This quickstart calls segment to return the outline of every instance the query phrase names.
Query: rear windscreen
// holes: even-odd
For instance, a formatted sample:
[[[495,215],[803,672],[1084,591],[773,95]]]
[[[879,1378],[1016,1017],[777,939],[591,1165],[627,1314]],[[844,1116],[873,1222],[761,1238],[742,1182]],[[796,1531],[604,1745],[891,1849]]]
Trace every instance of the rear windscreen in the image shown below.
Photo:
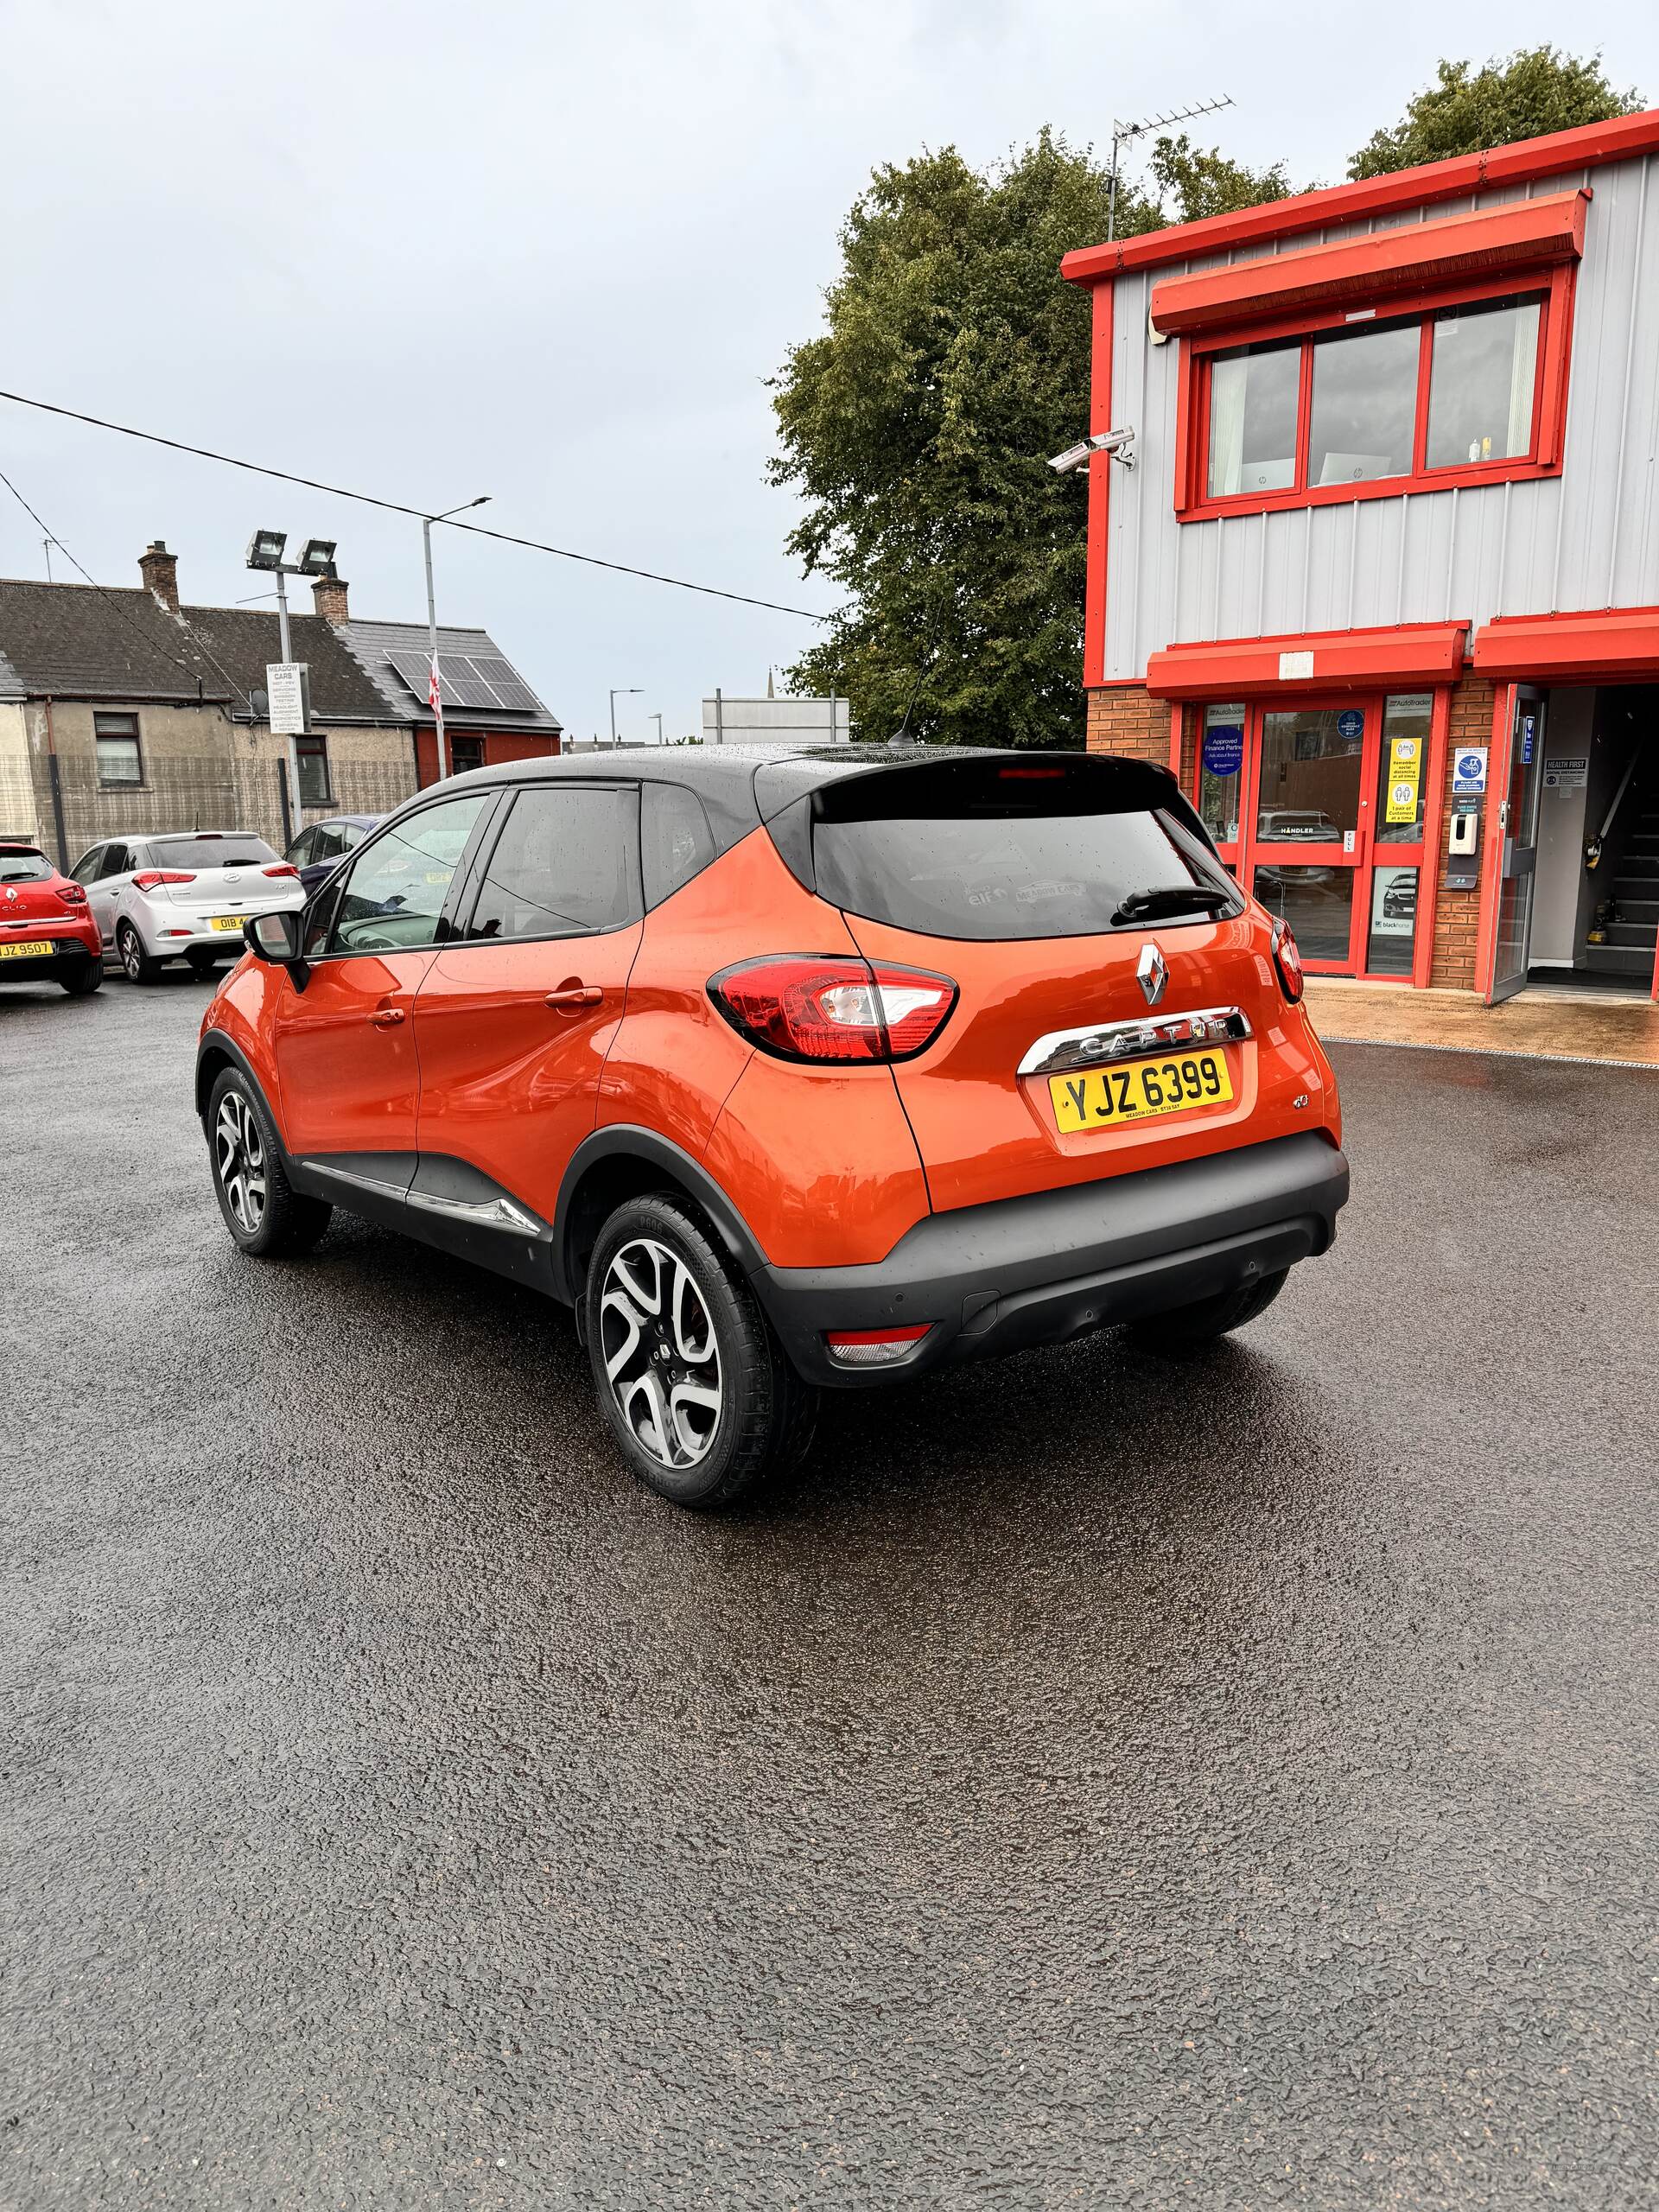
[[[266,865],[278,859],[272,848],[257,836],[229,834],[219,836],[170,837],[149,840],[149,851],[159,866],[199,870],[247,865]]]
[[[14,852],[0,852],[0,883],[12,884],[49,880],[55,872],[50,863],[39,853]]]
[[[976,942],[1100,934],[1118,928],[1207,919],[1243,902],[1168,779],[1122,763],[1042,767],[975,760],[866,778],[825,788],[816,796],[812,829],[812,865],[818,894],[849,912],[922,934]]]

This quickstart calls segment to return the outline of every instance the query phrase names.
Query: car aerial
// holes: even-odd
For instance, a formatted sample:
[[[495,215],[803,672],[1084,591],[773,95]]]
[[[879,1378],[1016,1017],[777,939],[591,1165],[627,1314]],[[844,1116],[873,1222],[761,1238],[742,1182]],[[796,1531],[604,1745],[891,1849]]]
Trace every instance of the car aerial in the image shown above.
[[[288,846],[283,858],[297,869],[307,897],[334,870],[342,857],[360,844],[369,830],[383,817],[376,814],[335,816],[307,826]]]
[[[431,788],[385,820],[306,906],[251,921],[247,957],[219,986],[200,1033],[195,1089],[218,1201],[232,1238],[255,1257],[308,1249],[339,1205],[570,1305],[606,1423],[635,1474],[678,1503],[718,1506],[804,1446],[820,1389],[874,1384],[1127,1322],[1165,1351],[1199,1346],[1261,1313],[1295,1262],[1327,1249],[1349,1185],[1334,1077],[1306,1015],[1294,940],[1231,880],[1174,779],[1159,766],[1090,755],[845,745],[810,753],[597,756],[489,766]]]
[[[86,996],[99,988],[104,977],[99,933],[81,885],[62,874],[36,845],[25,840],[0,839],[0,982],[55,980],[70,996]]]
[[[83,855],[71,873],[85,890],[105,950],[116,952],[130,981],[152,982],[164,961],[182,957],[200,976],[241,952],[243,924],[254,914],[302,906],[305,893],[296,869],[260,837],[241,830],[141,834],[107,840]]]

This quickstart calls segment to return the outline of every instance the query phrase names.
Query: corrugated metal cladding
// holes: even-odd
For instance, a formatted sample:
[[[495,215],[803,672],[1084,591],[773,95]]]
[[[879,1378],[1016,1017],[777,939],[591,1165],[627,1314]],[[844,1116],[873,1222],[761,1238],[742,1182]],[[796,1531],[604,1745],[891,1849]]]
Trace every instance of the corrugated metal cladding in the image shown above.
[[[1105,680],[1142,677],[1149,653],[1172,643],[1458,619],[1659,603],[1659,158],[1649,157],[1434,207],[1399,219],[1409,222],[1587,184],[1593,191],[1577,288],[1562,475],[1548,479],[1180,524],[1173,511],[1178,340],[1154,346],[1147,338],[1150,290],[1167,270],[1135,272],[1116,279],[1111,422],[1137,428],[1136,468],[1111,471]],[[1285,249],[1363,234],[1383,226],[1368,222],[1285,240]],[[1215,257],[1187,264],[1192,269],[1221,265]]]

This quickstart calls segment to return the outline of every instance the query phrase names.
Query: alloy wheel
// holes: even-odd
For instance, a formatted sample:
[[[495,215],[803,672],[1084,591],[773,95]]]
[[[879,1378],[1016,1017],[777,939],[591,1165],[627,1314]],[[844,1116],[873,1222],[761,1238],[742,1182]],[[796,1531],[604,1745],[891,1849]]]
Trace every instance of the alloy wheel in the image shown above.
[[[677,1472],[698,1465],[708,1454],[718,1429],[722,1405],[721,1372],[714,1322],[692,1272],[677,1253],[655,1239],[639,1238],[623,1245],[613,1257],[604,1279],[599,1306],[601,1344],[607,1380],[621,1418],[644,1450],[663,1467]]]
[[[137,981],[142,970],[143,953],[136,931],[129,924],[121,932],[120,944],[121,957],[124,969],[130,979]]]
[[[214,1146],[216,1174],[238,1228],[250,1236],[259,1229],[266,1207],[268,1191],[264,1141],[258,1123],[246,1099],[238,1090],[229,1090],[221,1099],[215,1124]]]

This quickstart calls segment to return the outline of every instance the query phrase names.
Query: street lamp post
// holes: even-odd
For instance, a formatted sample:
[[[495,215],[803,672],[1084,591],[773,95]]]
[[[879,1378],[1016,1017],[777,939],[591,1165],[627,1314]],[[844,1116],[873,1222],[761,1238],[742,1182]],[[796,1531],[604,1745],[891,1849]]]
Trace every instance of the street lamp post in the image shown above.
[[[274,574],[278,617],[281,660],[284,666],[291,664],[290,633],[285,580],[288,575],[325,575],[332,573],[337,542],[312,538],[306,542],[298,563],[285,563],[286,532],[257,530],[248,549],[245,565],[252,571]],[[302,814],[296,731],[290,728],[287,734],[289,841],[300,830]]]
[[[647,717],[655,722],[657,730],[657,744],[659,748],[664,745],[663,728],[664,715],[659,712],[654,712]]]
[[[430,660],[429,694],[434,714],[438,781],[446,780],[448,773],[446,732],[443,719],[430,531],[435,524],[489,502],[489,495],[481,495],[442,513],[422,517]]]
[[[629,696],[641,693],[643,687],[632,686],[612,688],[609,693],[610,710],[610,734],[612,748],[615,749],[619,744],[615,714],[615,700],[618,696]]]

